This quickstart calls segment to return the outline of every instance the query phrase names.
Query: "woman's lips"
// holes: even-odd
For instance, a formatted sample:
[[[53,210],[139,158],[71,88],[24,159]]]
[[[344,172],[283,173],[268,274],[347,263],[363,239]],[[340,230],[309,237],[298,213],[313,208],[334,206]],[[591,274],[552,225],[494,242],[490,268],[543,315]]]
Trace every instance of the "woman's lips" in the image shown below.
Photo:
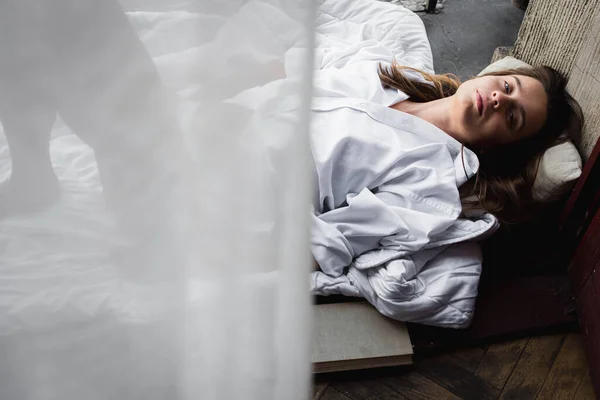
[[[480,115],[481,116],[483,115],[484,107],[483,99],[482,98],[478,91],[476,91],[476,96],[477,108]]]

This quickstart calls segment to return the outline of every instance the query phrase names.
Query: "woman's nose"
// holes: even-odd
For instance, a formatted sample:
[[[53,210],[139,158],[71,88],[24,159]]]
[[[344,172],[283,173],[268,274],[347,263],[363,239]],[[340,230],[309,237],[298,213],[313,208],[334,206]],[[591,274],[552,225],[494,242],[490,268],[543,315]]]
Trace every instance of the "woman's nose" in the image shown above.
[[[492,105],[494,109],[499,109],[503,106],[506,101],[506,96],[503,92],[499,91],[493,91],[492,94]]]

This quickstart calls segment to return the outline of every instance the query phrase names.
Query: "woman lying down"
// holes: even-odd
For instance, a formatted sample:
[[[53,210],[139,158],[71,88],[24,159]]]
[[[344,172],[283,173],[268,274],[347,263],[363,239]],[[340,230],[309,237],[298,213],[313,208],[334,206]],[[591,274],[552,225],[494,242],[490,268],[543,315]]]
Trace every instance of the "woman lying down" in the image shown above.
[[[316,72],[311,137],[311,146],[316,168],[316,185],[311,242],[312,255],[320,271],[312,274],[312,290],[319,295],[339,294],[364,297],[386,316],[401,320],[455,328],[467,327],[473,315],[482,261],[477,241],[492,233],[498,226],[498,221],[517,221],[526,217],[533,204],[531,191],[538,161],[545,150],[559,141],[559,137],[577,116],[578,105],[565,90],[566,80],[553,69],[546,67],[503,71],[469,80],[461,84],[453,76],[429,74],[402,64],[404,60],[396,58],[395,62],[381,62],[390,51],[378,43],[363,43],[337,65]]]

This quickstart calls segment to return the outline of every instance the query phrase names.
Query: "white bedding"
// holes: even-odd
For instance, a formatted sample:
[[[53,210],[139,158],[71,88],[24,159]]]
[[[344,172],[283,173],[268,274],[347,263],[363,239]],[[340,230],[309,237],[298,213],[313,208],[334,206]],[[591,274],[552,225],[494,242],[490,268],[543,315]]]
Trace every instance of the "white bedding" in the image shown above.
[[[115,223],[105,211],[100,182],[92,150],[84,144],[59,120],[52,131],[51,150],[53,164],[63,189],[60,201],[45,212],[29,216],[11,218],[0,221],[0,336],[37,328],[48,328],[69,322],[86,321],[91,318],[104,317],[118,321],[151,321],[162,300],[149,287],[124,280],[120,271],[111,260],[111,253],[117,248],[127,246],[127,240],[119,231]],[[289,29],[290,19],[268,7],[269,2],[252,1],[240,10],[240,18],[199,11],[140,10],[131,5],[128,12],[129,19],[153,58],[166,85],[177,94],[179,122],[187,140],[193,145],[197,139],[192,134],[194,115],[205,100],[219,95],[219,84],[211,86],[206,82],[215,82],[237,71],[240,76],[239,92],[275,79],[286,69],[294,68],[294,59],[304,55],[286,51],[290,44],[273,39],[273,29],[280,34]],[[428,40],[419,18],[400,6],[366,0],[321,0],[317,19],[317,47],[315,64],[318,69],[332,66],[331,55],[336,59],[354,43],[369,39],[381,41],[413,66],[428,71],[434,71]],[[0,182],[10,174],[10,159],[4,135],[0,135]],[[190,283],[195,301],[210,295],[210,285],[197,278]],[[240,72],[239,65],[242,61],[250,66],[254,63],[273,66],[266,77],[249,70]],[[235,101],[260,103],[269,99],[245,98],[243,94]],[[248,279],[269,281],[276,278],[272,273]],[[221,93],[223,98],[232,98],[239,93]],[[212,56],[214,63],[202,62]]]
[[[44,212],[0,220],[0,336],[37,329],[48,329],[70,323],[106,318],[115,322],[151,322],[160,312],[163,299],[157,287],[128,278],[128,273],[113,262],[113,256],[131,245],[131,240],[121,232],[113,217],[107,211],[93,150],[81,141],[59,118],[53,128],[50,148],[53,165],[62,187],[60,200]],[[282,8],[267,1],[250,1],[242,6],[194,2],[181,3],[171,10],[149,1],[133,2],[123,4],[130,22],[154,61],[165,86],[175,95],[180,125],[193,157],[199,158],[193,149],[203,140],[215,140],[216,136],[197,137],[192,133],[198,130],[197,111],[207,100],[215,102],[234,96],[245,89],[280,78],[283,73],[285,52],[295,48],[299,29],[289,25],[295,21],[281,12]],[[190,304],[199,304],[201,298],[211,297],[211,290],[223,290],[200,279],[189,279]],[[11,167],[10,154],[4,133],[0,131],[0,182],[9,178]],[[232,80],[232,74],[241,81],[236,91],[217,93],[223,87],[221,79]],[[276,281],[273,272],[244,278],[256,283]],[[264,71],[263,63],[272,63],[277,69]],[[136,274],[144,271],[142,266],[137,266]]]
[[[309,184],[306,114],[269,107],[267,116],[222,101],[248,88],[263,85],[287,75],[286,84],[274,88],[280,97],[308,106],[310,64],[301,53],[308,53],[308,1],[252,0],[125,0],[126,17],[145,46],[174,101],[165,102],[147,58],[111,0],[0,1],[0,21],[5,22],[0,40],[0,70],[5,71],[6,53],[43,59],[48,52],[34,52],[27,46],[15,46],[15,33],[33,32],[31,42],[47,43],[59,50],[48,57],[74,74],[57,73],[60,92],[69,94],[62,116],[95,148],[95,154],[59,120],[52,130],[51,155],[62,189],[61,200],[42,213],[0,220],[0,399],[102,400],[107,399],[302,399],[308,393],[310,297],[307,287],[308,261],[305,214]],[[282,175],[293,173],[294,180],[272,182],[265,156],[269,136],[260,131],[267,123],[277,123],[277,149],[287,157],[272,161]],[[107,212],[95,155],[99,161],[106,192],[132,195],[111,205],[137,205],[115,215],[138,224],[119,223]],[[11,167],[5,135],[0,132],[0,180],[7,179]],[[175,164],[186,164],[182,174],[170,174],[174,185],[155,184]],[[144,196],[146,189],[185,187],[186,197],[166,190],[159,196]],[[179,146],[178,136],[171,119],[174,114],[188,146]],[[49,36],[40,36],[33,21],[48,23]],[[160,229],[138,229],[159,218]],[[117,80],[128,72],[142,72],[133,79]],[[20,18],[8,19],[6,9],[16,12]],[[122,177],[129,184],[110,188]],[[137,235],[126,236],[124,227],[132,228]],[[21,76],[14,69],[1,76]],[[146,147],[129,146],[137,140]],[[80,108],[73,98],[85,100]],[[0,92],[2,107],[7,96]]]

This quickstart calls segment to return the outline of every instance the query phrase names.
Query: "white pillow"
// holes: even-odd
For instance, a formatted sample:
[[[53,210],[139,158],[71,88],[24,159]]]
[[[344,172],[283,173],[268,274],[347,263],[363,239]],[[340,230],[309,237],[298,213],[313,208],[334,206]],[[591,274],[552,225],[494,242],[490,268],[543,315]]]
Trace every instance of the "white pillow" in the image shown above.
[[[504,58],[493,63],[489,65],[478,74],[478,77],[487,73],[496,72],[508,69],[512,69],[524,67],[530,67],[530,65],[522,61],[510,56]]]
[[[541,159],[536,178],[533,185],[533,199],[540,202],[546,202],[555,200],[560,198],[572,189],[576,180],[582,174],[582,159],[573,143],[569,139],[563,143],[552,147],[547,150]],[[523,67],[529,67],[530,65],[511,56],[502,59],[491,64],[482,71],[478,76],[488,73],[493,72]]]

